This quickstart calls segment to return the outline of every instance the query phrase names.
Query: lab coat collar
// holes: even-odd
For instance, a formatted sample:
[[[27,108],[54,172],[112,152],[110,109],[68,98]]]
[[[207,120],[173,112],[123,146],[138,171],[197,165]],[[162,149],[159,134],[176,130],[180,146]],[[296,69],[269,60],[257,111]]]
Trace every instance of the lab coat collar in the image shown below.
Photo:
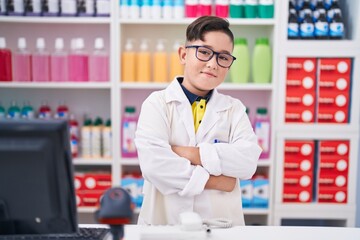
[[[209,101],[206,106],[206,111],[195,137],[195,132],[192,113],[190,104],[177,79],[175,78],[169,85],[165,90],[165,99],[167,104],[173,101],[178,102],[177,107],[180,115],[190,139],[196,139],[196,143],[190,140],[190,145],[195,145],[200,142],[209,130],[214,127],[215,123],[219,120],[221,112],[225,111],[231,107],[231,102],[230,97],[226,97],[218,92],[215,88]]]

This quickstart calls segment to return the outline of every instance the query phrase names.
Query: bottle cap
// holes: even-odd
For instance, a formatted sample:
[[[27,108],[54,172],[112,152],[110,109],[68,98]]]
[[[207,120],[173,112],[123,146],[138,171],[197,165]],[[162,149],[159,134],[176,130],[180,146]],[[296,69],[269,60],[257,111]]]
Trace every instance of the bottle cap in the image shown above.
[[[267,113],[267,109],[265,108],[257,108],[257,114],[266,115]]]
[[[58,50],[62,50],[64,47],[64,42],[62,38],[56,38],[55,43],[55,49]]]
[[[6,41],[4,37],[0,37],[0,48],[6,48]]]
[[[22,37],[18,39],[18,48],[21,49],[25,49],[26,47],[26,39]]]
[[[71,39],[71,41],[70,46],[71,50],[75,50],[76,48],[76,44],[77,40],[78,39],[75,38]]]
[[[104,42],[102,38],[96,38],[94,44],[94,48],[99,50],[104,48]]]
[[[165,48],[164,43],[165,40],[161,39],[159,39],[156,46],[156,50],[159,51],[164,51]]]
[[[108,119],[105,124],[108,128],[109,127],[111,126],[111,119]]]
[[[143,39],[140,45],[140,50],[143,51],[147,51],[148,50],[148,46],[147,41],[146,39]]]
[[[247,45],[247,39],[245,38],[236,38],[235,40],[235,44],[240,44]]]
[[[91,126],[92,124],[92,122],[90,118],[86,118],[84,121],[83,125],[86,126]]]
[[[76,41],[75,48],[78,49],[83,49],[84,47],[84,39],[82,38],[77,38]]]
[[[133,49],[133,39],[127,39],[125,46],[125,50],[130,51],[134,50]]]
[[[45,42],[44,38],[37,38],[36,44],[36,48],[39,49],[45,49]]]
[[[257,38],[256,40],[256,44],[270,45],[269,44],[269,39],[267,38]]]
[[[97,117],[94,122],[94,126],[98,126],[103,125],[103,121],[101,117]]]
[[[135,113],[135,107],[131,106],[127,106],[126,108],[125,106],[125,112],[128,113]]]

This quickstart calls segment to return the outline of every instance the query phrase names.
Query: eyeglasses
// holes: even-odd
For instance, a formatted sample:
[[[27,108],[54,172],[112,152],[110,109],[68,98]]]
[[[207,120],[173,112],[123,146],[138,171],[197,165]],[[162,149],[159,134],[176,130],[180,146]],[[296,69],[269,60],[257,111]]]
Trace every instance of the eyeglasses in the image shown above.
[[[211,60],[215,53],[216,57],[216,60],[218,65],[224,68],[229,68],[232,64],[235,59],[236,61],[236,58],[230,54],[226,53],[222,53],[214,51],[208,47],[195,45],[189,45],[191,46],[186,46],[186,48],[194,48],[197,50],[196,51],[195,55],[198,60],[205,62]]]

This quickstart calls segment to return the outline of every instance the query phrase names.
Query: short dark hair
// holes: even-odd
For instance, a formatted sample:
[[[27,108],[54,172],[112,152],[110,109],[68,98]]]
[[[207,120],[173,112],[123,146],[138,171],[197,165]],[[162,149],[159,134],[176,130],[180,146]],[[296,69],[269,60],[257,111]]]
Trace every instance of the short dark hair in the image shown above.
[[[191,41],[200,40],[204,41],[204,37],[205,33],[215,31],[219,31],[224,33],[229,36],[230,40],[231,38],[232,43],[234,43],[234,36],[232,32],[229,27],[230,25],[228,21],[226,19],[214,16],[204,16],[198,18],[194,21],[187,27],[186,34],[186,41]]]

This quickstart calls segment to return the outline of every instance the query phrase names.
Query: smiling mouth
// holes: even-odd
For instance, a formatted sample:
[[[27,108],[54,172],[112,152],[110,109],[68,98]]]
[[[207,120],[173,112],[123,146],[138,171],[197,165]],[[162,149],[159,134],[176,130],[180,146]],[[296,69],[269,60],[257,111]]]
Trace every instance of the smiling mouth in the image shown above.
[[[212,77],[216,77],[217,76],[213,74],[208,72],[200,72],[202,73]]]

